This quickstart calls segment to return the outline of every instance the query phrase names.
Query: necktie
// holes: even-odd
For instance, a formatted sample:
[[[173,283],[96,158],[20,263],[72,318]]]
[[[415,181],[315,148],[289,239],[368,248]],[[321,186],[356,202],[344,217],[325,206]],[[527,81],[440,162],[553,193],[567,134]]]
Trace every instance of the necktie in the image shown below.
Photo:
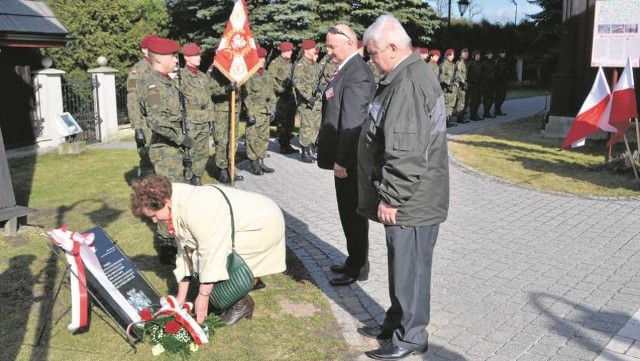
[[[330,80],[333,80],[338,74],[340,70],[338,69],[340,68],[336,68],[336,69],[333,74]]]

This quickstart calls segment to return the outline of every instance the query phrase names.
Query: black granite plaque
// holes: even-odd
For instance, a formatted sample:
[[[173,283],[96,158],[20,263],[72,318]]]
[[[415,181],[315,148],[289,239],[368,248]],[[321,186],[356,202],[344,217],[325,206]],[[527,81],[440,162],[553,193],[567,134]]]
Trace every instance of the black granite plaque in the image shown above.
[[[94,243],[96,255],[107,277],[129,305],[133,307],[138,312],[153,305],[160,305],[160,296],[146,280],[135,265],[112,240],[102,228],[98,226],[81,233],[91,233],[95,235]],[[91,272],[88,272],[88,285],[95,293],[97,297],[118,324],[125,330],[130,323],[134,321],[124,309],[125,305],[121,305],[119,300],[105,289]],[[138,338],[142,335],[135,333]]]

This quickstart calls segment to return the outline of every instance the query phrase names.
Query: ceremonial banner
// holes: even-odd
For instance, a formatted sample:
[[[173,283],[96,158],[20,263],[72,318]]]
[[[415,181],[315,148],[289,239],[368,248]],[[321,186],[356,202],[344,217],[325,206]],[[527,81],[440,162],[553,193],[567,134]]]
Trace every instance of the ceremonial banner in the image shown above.
[[[250,28],[247,8],[244,0],[236,0],[233,9],[216,53],[214,60],[214,66],[218,68],[231,82],[237,82],[238,86],[242,84],[258,70],[258,66],[259,59],[256,46]]]

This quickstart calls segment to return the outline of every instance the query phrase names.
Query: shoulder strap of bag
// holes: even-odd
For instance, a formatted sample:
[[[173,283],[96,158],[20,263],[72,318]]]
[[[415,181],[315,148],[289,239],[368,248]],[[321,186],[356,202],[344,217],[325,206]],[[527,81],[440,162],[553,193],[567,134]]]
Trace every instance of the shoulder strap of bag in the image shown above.
[[[231,224],[231,230],[232,246],[232,250],[235,251],[235,232],[234,219],[233,210],[230,202],[223,190],[218,187],[214,185],[211,186],[213,187],[220,191],[220,192],[223,196],[229,207],[230,212]]]

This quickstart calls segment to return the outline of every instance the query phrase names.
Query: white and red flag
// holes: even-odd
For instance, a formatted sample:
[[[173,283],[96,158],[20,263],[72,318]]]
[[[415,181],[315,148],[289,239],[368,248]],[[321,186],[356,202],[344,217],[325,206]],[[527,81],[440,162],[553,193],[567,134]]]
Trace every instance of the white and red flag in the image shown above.
[[[231,82],[236,82],[239,86],[243,83],[257,71],[259,67],[259,59],[256,46],[250,28],[247,7],[244,0],[236,0],[233,9],[216,53],[214,60],[214,66],[218,68]]]
[[[628,57],[624,70],[613,91],[611,105],[611,109],[609,117],[609,124],[613,127],[616,134],[612,136],[607,145],[610,146],[620,140],[630,125],[630,119],[638,117],[633,75],[630,58]]]
[[[614,132],[616,129],[609,125],[609,110],[611,106],[611,96],[610,89],[601,66],[600,67],[593,85],[587,97],[573,123],[563,143],[562,148],[577,147],[584,145],[585,138],[602,130]]]

